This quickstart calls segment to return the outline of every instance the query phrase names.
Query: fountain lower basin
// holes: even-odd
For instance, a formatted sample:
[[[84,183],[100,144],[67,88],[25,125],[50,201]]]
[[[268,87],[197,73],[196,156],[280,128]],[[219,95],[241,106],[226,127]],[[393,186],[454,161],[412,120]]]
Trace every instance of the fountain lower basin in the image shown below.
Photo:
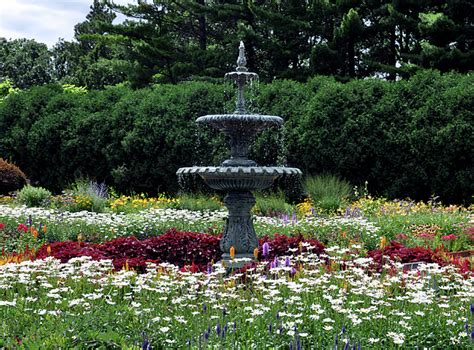
[[[249,191],[265,189],[271,186],[275,180],[283,175],[301,175],[301,171],[297,168],[285,167],[242,166],[200,167],[197,166],[193,167],[187,167],[178,169],[177,176],[183,176],[187,174],[197,174],[204,180],[207,185],[216,190],[229,191]]]

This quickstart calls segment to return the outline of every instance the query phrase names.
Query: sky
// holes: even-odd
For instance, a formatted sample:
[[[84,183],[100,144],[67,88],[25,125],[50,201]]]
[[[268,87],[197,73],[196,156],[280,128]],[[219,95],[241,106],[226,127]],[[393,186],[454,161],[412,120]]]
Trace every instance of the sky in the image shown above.
[[[74,33],[74,25],[85,20],[86,16],[89,12],[93,0],[0,0],[0,36],[9,39],[25,38],[32,39],[46,44],[51,47],[61,38],[68,40],[72,40]],[[133,0],[115,0],[114,2],[120,4],[133,3]],[[120,16],[116,20],[120,20]]]

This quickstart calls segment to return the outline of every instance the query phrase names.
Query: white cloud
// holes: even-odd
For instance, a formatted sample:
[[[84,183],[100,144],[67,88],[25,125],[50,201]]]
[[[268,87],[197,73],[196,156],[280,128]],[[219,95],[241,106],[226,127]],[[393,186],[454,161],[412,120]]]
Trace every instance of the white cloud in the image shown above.
[[[46,43],[50,48],[61,38],[68,40],[72,40],[74,33],[74,25],[85,20],[93,0],[0,0],[0,37],[4,37],[8,39],[25,38],[34,39],[39,42]],[[122,0],[115,3],[127,3],[132,1]]]

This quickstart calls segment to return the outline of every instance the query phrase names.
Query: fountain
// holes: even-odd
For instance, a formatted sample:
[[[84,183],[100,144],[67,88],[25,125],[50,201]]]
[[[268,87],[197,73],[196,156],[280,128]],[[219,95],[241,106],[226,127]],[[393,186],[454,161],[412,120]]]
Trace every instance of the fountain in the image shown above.
[[[176,174],[181,177],[187,174],[198,174],[209,187],[226,192],[224,203],[228,210],[228,215],[220,245],[223,255],[224,262],[237,266],[242,266],[247,258],[254,259],[253,251],[258,245],[258,240],[253,225],[251,210],[255,203],[252,191],[263,189],[270,187],[276,179],[285,174],[294,175],[302,175],[298,168],[258,166],[255,161],[248,159],[249,146],[257,133],[267,128],[280,126],[284,123],[282,117],[254,114],[248,114],[246,107],[244,90],[247,83],[259,76],[255,73],[247,71],[244,43],[240,42],[236,71],[225,74],[226,78],[236,82],[237,88],[236,111],[232,114],[210,115],[199,117],[196,121],[198,125],[208,125],[226,134],[230,140],[231,157],[217,167],[209,166],[199,166],[180,168]],[[230,247],[234,247],[235,257],[230,256]]]

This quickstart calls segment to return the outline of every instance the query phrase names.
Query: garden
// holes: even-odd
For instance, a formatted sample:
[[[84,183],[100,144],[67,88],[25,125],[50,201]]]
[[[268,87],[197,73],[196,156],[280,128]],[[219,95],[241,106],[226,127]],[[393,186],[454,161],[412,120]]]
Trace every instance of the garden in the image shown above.
[[[474,282],[472,252],[474,237],[473,209],[457,205],[445,206],[433,199],[429,202],[372,198],[364,187],[353,189],[333,176],[307,178],[304,186],[308,195],[301,203],[289,204],[282,192],[260,192],[253,213],[259,244],[254,252],[255,260],[242,267],[222,264],[219,244],[227,213],[219,195],[183,194],[176,196],[119,195],[102,183],[80,180],[57,196],[42,187],[25,186],[13,196],[2,196],[0,205],[1,279],[2,346],[33,348],[216,348],[295,349],[320,347],[337,349],[382,348],[467,348],[471,346],[474,321]]]
[[[123,1],[94,0],[84,21],[75,25],[73,40],[59,39],[53,47],[28,38],[0,39],[0,349],[211,349],[350,350],[373,349],[474,349],[474,74],[473,5],[468,1],[358,1]]]

